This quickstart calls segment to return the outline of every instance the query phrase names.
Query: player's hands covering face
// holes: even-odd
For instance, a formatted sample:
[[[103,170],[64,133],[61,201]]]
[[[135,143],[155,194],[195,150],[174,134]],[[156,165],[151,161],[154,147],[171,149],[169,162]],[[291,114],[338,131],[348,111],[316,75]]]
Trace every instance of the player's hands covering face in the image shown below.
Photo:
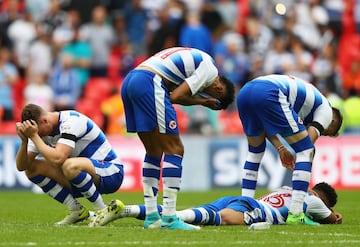
[[[22,131],[25,136],[30,138],[34,135],[38,133],[38,126],[36,122],[32,120],[27,120],[22,123],[23,127],[23,131]]]
[[[219,110],[223,109],[221,107],[221,103],[218,99],[214,98],[207,98],[206,101],[205,107],[206,106],[211,109],[214,110]]]
[[[23,123],[19,122],[17,122],[16,125],[16,132],[18,136],[19,136],[22,141],[27,141],[28,139],[28,138],[24,133],[25,128],[24,127]]]

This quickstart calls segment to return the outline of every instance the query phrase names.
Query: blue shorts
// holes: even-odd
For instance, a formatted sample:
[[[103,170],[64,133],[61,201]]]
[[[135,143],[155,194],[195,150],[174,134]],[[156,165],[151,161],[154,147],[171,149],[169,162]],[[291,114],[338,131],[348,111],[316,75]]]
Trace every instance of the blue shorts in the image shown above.
[[[278,86],[270,82],[255,80],[254,81],[247,83],[239,92],[237,96],[237,107],[239,112],[239,116],[243,125],[244,131],[247,136],[260,136],[264,131],[270,136],[277,134],[286,137],[305,130],[307,130],[284,94]]]
[[[256,208],[260,208],[261,206],[256,200],[250,197],[242,196],[226,196],[207,204],[205,204],[199,207],[209,208],[217,212],[223,209],[228,208],[232,209],[235,211],[240,212],[244,212],[251,211]]]
[[[170,100],[170,95],[161,77],[154,73],[146,70],[132,70],[125,78],[122,86],[121,93],[125,111],[127,132],[153,132],[158,126],[160,133],[172,134],[178,135],[178,124],[175,110]]]
[[[246,223],[250,224],[256,222],[264,222],[266,219],[265,211],[263,206],[259,204],[256,200],[250,197],[244,196],[226,196],[207,204],[200,206],[201,207],[208,209],[214,210],[214,211],[218,212],[223,209],[228,208],[233,210],[237,212],[241,212],[243,213],[250,214],[254,211],[260,212],[261,213],[253,214],[251,220]]]
[[[107,162],[90,159],[93,164],[95,168],[96,173],[100,176],[100,186],[101,187],[97,188],[100,194],[108,194],[116,192],[120,187],[123,181],[124,175],[123,165],[119,164],[115,164],[111,162]],[[76,187],[72,186],[72,193],[74,197],[84,197]]]

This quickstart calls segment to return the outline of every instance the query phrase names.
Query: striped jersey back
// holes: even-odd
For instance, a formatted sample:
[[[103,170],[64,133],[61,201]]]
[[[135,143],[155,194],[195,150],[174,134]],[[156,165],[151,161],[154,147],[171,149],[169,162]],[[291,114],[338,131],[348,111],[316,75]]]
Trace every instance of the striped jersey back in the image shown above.
[[[43,137],[43,141],[54,148],[57,142],[67,145],[73,148],[70,157],[85,157],[102,161],[112,161],[116,163],[121,163],[115,151],[110,144],[102,130],[88,117],[76,111],[61,111],[60,113],[58,129],[50,136]],[[34,144],[29,139],[28,151],[38,152]]]

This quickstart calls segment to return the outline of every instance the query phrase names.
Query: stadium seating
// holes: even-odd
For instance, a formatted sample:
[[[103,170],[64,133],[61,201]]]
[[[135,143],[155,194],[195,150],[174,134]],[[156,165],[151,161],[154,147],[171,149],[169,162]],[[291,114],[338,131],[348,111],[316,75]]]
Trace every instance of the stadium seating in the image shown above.
[[[102,128],[104,122],[103,115],[101,109],[101,105],[102,101],[103,101],[109,97],[114,89],[114,85],[110,79],[106,78],[90,78],[86,85],[85,85],[82,97],[78,101],[76,106],[76,110],[86,115],[92,119]]]
[[[109,97],[113,89],[113,83],[107,78],[102,78],[98,77],[100,78],[90,78],[86,85],[85,86],[83,94],[83,98],[90,99],[99,103],[106,98]]]
[[[16,133],[16,126],[15,128],[16,121],[0,121],[0,134],[3,135],[15,135]]]
[[[229,135],[235,134],[236,135],[240,135],[244,134],[243,127],[241,122],[238,116],[238,112],[236,111],[220,111],[219,115],[218,116],[219,123],[222,128],[222,131],[220,131],[224,134]]]
[[[103,123],[103,116],[100,108],[100,104],[93,100],[88,98],[83,98],[79,100],[78,101],[76,105],[76,110],[88,116],[89,117],[97,124],[101,127],[102,127]]]

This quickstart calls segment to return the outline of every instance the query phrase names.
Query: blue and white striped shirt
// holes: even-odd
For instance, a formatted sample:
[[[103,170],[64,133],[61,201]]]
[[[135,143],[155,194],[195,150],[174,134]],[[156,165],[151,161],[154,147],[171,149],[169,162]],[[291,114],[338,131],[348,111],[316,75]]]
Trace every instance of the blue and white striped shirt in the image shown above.
[[[271,82],[275,84],[279,87],[279,94],[285,95],[289,103],[294,110],[303,121],[305,125],[313,122],[317,122],[322,125],[325,129],[329,126],[332,120],[332,109],[330,104],[323,94],[313,85],[299,78],[293,76],[285,75],[277,75],[269,75],[256,78],[257,81],[266,81]]]
[[[60,111],[58,130],[51,136],[46,136],[42,138],[47,145],[55,147],[56,143],[61,143],[72,147],[73,149],[69,157],[84,157],[102,161],[110,161],[114,163],[120,164],[120,160],[104,134],[98,126],[90,119],[81,113],[74,111]],[[29,139],[28,147],[28,151],[39,153],[33,142]]]
[[[212,57],[203,51],[194,48],[178,47],[174,47],[172,48],[166,49],[158,53],[141,63],[140,66],[146,66],[156,71],[161,75],[176,85],[178,85],[186,81],[190,88],[193,95],[199,92],[213,83],[218,75],[218,70]]]
[[[266,221],[272,224],[285,224],[286,219],[289,211],[291,202],[292,190],[290,187],[284,186],[271,193],[268,194],[258,199],[257,201],[261,206],[263,213],[265,216]],[[309,193],[306,194],[304,205],[304,210],[305,214],[315,220],[322,220],[326,218],[331,214],[330,210],[320,198]]]

